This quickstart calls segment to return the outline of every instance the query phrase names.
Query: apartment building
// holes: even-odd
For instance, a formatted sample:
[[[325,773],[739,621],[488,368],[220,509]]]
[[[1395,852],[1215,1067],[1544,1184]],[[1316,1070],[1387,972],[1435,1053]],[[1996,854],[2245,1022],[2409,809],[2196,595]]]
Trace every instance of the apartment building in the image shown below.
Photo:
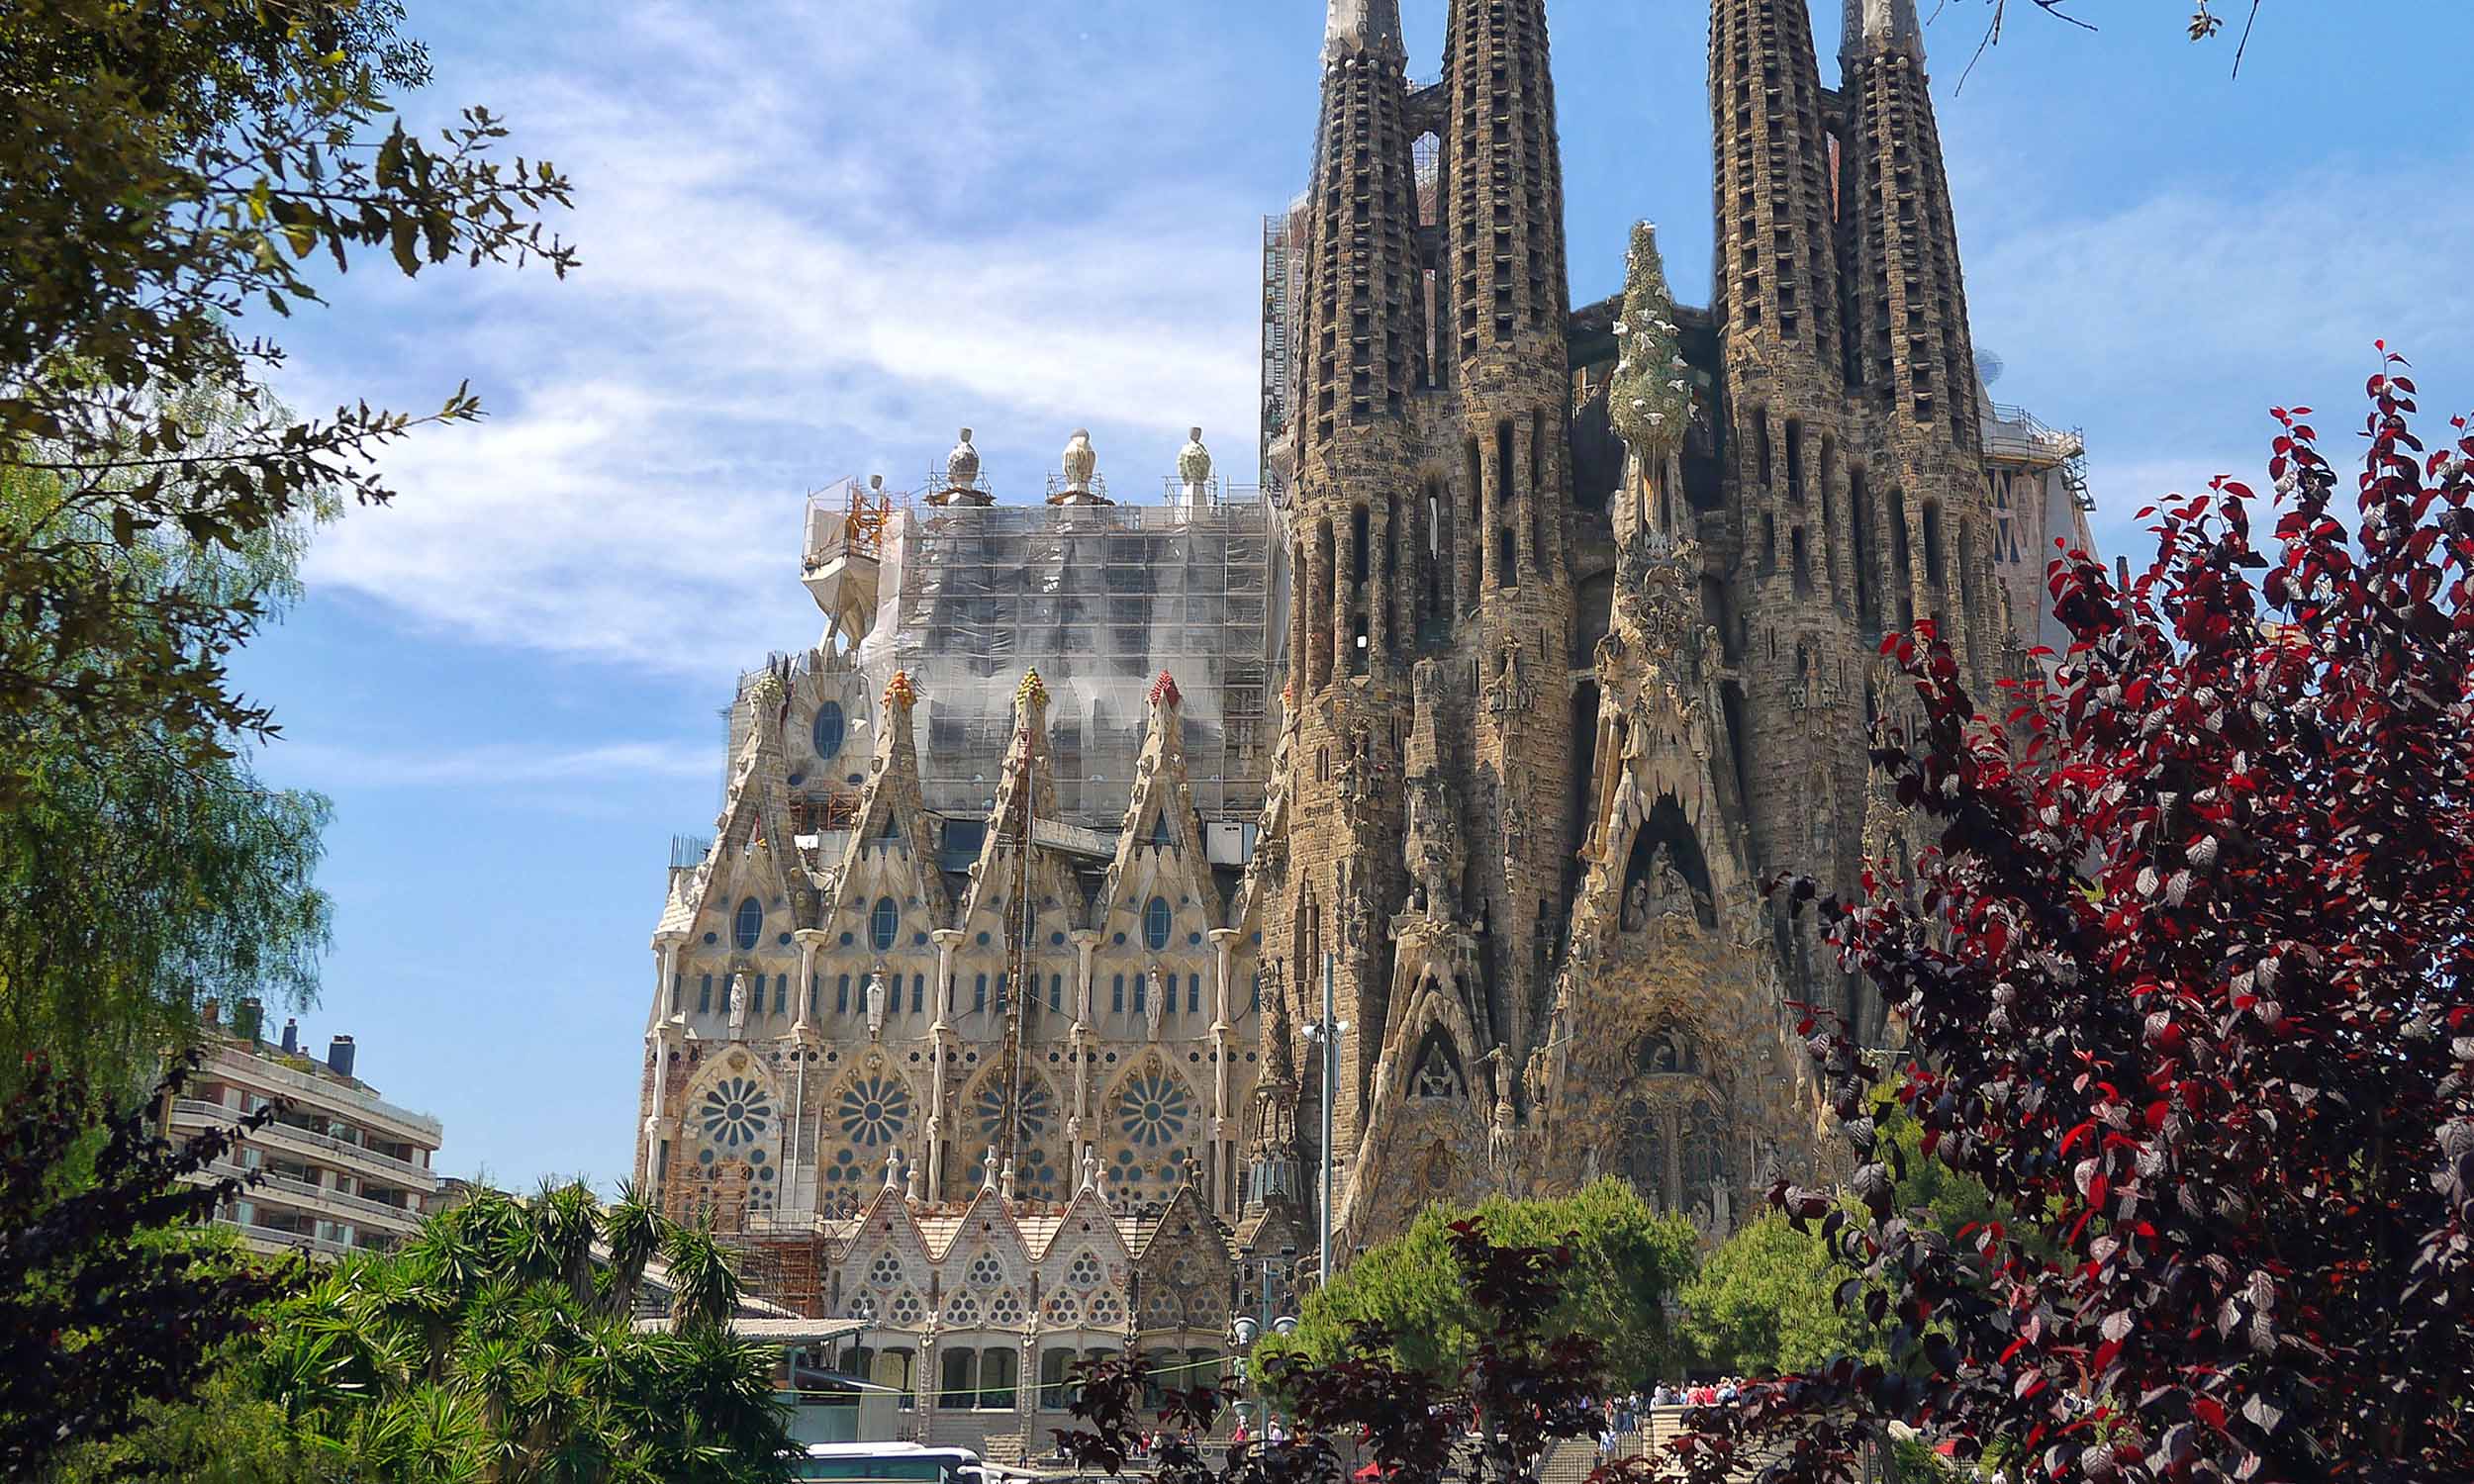
[[[275,1104],[277,1116],[212,1169],[215,1175],[257,1175],[256,1181],[226,1205],[218,1216],[260,1252],[301,1251],[328,1260],[354,1251],[387,1251],[415,1233],[440,1187],[431,1165],[443,1134],[438,1119],[392,1104],[353,1074],[357,1047],[350,1035],[334,1035],[323,1061],[302,1051],[297,1023],[288,1018],[275,1044],[262,1040],[262,1012],[254,1001],[243,1001],[225,1026],[209,1006],[209,1038],[199,1073],[165,1109],[166,1128],[175,1140]]]

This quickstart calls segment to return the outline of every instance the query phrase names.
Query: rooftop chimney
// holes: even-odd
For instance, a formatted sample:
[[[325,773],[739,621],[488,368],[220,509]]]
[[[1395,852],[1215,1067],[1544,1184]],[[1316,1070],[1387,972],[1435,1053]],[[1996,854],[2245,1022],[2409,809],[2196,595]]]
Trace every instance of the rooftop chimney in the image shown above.
[[[299,1036],[297,1019],[288,1016],[281,1033],[281,1049],[286,1054],[297,1054],[299,1050]]]
[[[327,1064],[336,1074],[349,1077],[353,1074],[355,1056],[355,1045],[351,1035],[336,1035],[332,1038]]]

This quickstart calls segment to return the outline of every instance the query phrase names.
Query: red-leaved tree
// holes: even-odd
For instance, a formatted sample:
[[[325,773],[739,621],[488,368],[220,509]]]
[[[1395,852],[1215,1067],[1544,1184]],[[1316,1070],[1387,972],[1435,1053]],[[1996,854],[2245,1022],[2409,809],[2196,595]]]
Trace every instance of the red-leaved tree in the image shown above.
[[[2003,1448],[2029,1476],[2063,1481],[2462,1481],[2474,1477],[2474,819],[2468,670],[2474,654],[2474,442],[2462,417],[2436,450],[2410,431],[2417,391],[2393,354],[2370,382],[2359,478],[2345,479],[2323,453],[2307,408],[2277,412],[2272,538],[2253,546],[2261,498],[2233,481],[2156,512],[2157,560],[2126,593],[2082,552],[2052,563],[2049,586],[2074,640],[2049,677],[2007,690],[2001,725],[1983,719],[1931,631],[1895,641],[1922,703],[1912,736],[1882,735],[1874,759],[1940,837],[1912,886],[1866,876],[1862,901],[1819,905],[1832,943],[1888,996],[1912,1038],[1901,1067],[1868,1061],[1836,1029],[1807,1027],[1858,1165],[1850,1217],[1832,1192],[1782,1184],[1771,1200],[1826,1232],[1855,1276],[1842,1301],[1867,1304],[1892,1337],[1888,1365],[1842,1362],[1699,1415],[1677,1450],[1692,1479],[1847,1480],[1891,1420],[1920,1428],[1964,1458]],[[2010,1218],[1947,1242],[1894,1207],[1890,1146],[1861,1114],[1868,1085],[1887,1078],[1923,1127],[1923,1152],[1980,1179]]]
[[[2339,477],[2304,408],[2276,412],[2274,537],[2254,547],[2255,493],[2231,480],[2156,513],[2157,560],[2127,592],[2078,550],[2052,563],[2051,590],[2074,640],[2050,677],[2008,688],[2003,724],[1988,724],[1930,629],[1894,642],[1924,708],[1914,738],[1883,734],[1874,761],[1941,836],[1912,889],[1868,876],[1861,903],[1820,903],[1831,943],[1885,992],[1911,1034],[1905,1067],[1869,1062],[1837,1029],[1808,1028],[1857,1163],[1855,1218],[1829,1192],[1782,1184],[1770,1200],[1824,1231],[1854,1272],[1840,1299],[1868,1306],[1893,1339],[1888,1366],[1840,1363],[1703,1414],[1677,1448],[1692,1478],[1849,1479],[1890,1419],[1916,1426],[1969,1459],[1991,1446],[2019,1453],[2028,1477],[2108,1484],[2192,1479],[2458,1483],[2474,1477],[2474,733],[2466,679],[2474,649],[2474,441],[2462,417],[2436,451],[2410,431],[2416,388],[2392,355],[2371,382],[2360,478]],[[1950,1242],[1894,1207],[1894,1152],[1860,1113],[1874,1081],[1893,1081],[1933,1157],[1981,1180],[2010,1219]]]

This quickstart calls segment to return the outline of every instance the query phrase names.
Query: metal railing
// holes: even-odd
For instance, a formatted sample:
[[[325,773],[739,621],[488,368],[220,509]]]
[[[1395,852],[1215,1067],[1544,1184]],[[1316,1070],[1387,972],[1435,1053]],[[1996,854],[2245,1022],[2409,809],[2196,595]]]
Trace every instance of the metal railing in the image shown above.
[[[416,1190],[435,1190],[436,1176],[430,1168],[354,1144],[283,1123],[279,1119],[249,1133],[244,1142],[280,1144],[357,1161],[369,1167],[414,1181]],[[233,1126],[247,1116],[243,1111],[216,1104],[180,1098],[172,1104],[172,1116]]]
[[[399,1225],[405,1231],[417,1230],[425,1217],[417,1210],[395,1206],[261,1168],[252,1170],[227,1160],[218,1160],[205,1173],[216,1178],[256,1178],[247,1190],[250,1199],[268,1198],[279,1204],[290,1204],[329,1209],[329,1214],[339,1211]]]
[[[228,1071],[237,1082],[258,1077],[277,1088],[287,1088],[317,1103],[341,1105],[352,1114],[390,1123],[416,1140],[425,1136],[433,1141],[442,1137],[442,1125],[436,1118],[405,1109],[344,1083],[324,1079],[286,1066],[271,1057],[220,1046],[204,1067],[208,1072]]]

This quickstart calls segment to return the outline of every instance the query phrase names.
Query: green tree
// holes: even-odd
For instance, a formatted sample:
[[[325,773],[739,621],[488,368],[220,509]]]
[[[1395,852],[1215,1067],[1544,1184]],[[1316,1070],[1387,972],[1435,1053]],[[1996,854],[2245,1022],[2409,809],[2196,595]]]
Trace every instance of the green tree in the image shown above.
[[[1868,1352],[1875,1347],[1857,1307],[1843,1311],[1833,1298],[1844,1273],[1834,1270],[1829,1251],[1815,1235],[1796,1231],[1774,1212],[1748,1224],[1711,1252],[1681,1291],[1682,1333],[1695,1366],[1723,1372],[1759,1376],[1809,1369],[1838,1354]]]
[[[1472,1210],[1441,1204],[1426,1207],[1404,1236],[1360,1253],[1330,1284],[1307,1297],[1294,1335],[1268,1337],[1255,1347],[1254,1374],[1261,1381],[1281,1355],[1314,1365],[1331,1365],[1352,1355],[1359,1325],[1380,1325],[1386,1335],[1391,1361],[1431,1377],[1457,1375],[1468,1367],[1484,1331],[1453,1252],[1453,1225],[1475,1216],[1498,1246],[1545,1247],[1569,1243],[1572,1264],[1563,1276],[1548,1330],[1585,1337],[1599,1344],[1609,1384],[1630,1385],[1653,1379],[1676,1358],[1665,1305],[1691,1269],[1697,1235],[1683,1218],[1657,1214],[1625,1182],[1606,1177],[1568,1198],[1532,1200],[1490,1198]]]
[[[317,793],[263,788],[241,757],[202,754],[146,722],[107,739],[83,734],[61,710],[40,706],[0,724],[16,788],[0,809],[0,1093],[15,1087],[36,1051],[109,1101],[149,1085],[165,1046],[192,1041],[199,1001],[252,996],[297,1007],[315,999],[317,962],[328,941],[332,904],[313,882],[330,805]],[[157,595],[275,618],[299,594],[298,564],[316,519],[337,509],[333,495],[308,492],[294,512],[223,544],[198,543],[175,531],[141,532],[125,548],[111,540],[97,512],[63,512],[60,477],[0,465],[0,548],[41,525],[84,535],[66,561],[123,596],[142,616]],[[205,442],[232,436],[244,414],[228,394],[194,388],[178,399],[178,415]],[[20,626],[14,610],[0,606],[0,648]]]
[[[490,1192],[433,1219],[397,1253],[350,1258],[276,1311],[267,1346],[252,1364],[256,1387],[326,1478],[488,1484],[754,1484],[788,1477],[786,1415],[774,1402],[772,1353],[734,1338],[726,1324],[738,1301],[737,1278],[711,1234],[667,1222],[629,1189],[607,1210],[581,1184],[547,1185],[526,1200]],[[668,1333],[639,1333],[631,1321],[648,1263],[664,1257],[673,1299]]]
[[[389,494],[370,457],[414,423],[475,417],[479,404],[461,388],[420,419],[357,403],[306,421],[275,404],[259,380],[283,352],[239,320],[248,309],[289,316],[355,261],[381,250],[408,276],[432,263],[542,260],[562,275],[576,256],[528,216],[567,201],[568,182],[549,164],[497,158],[505,128],[480,107],[427,143],[391,119],[387,95],[428,80],[423,49],[399,37],[397,0],[22,0],[0,10],[0,93],[9,103],[0,136],[0,476],[40,499],[0,529],[0,799],[27,786],[25,733],[43,732],[47,746],[108,754],[135,733],[192,761],[229,755],[236,738],[271,730],[268,709],[231,690],[225,660],[264,616],[252,594],[122,579],[148,532],[176,535],[187,547],[230,550],[301,516],[328,490],[378,503]],[[200,426],[182,400],[203,387],[221,388],[236,413],[224,425]]]

